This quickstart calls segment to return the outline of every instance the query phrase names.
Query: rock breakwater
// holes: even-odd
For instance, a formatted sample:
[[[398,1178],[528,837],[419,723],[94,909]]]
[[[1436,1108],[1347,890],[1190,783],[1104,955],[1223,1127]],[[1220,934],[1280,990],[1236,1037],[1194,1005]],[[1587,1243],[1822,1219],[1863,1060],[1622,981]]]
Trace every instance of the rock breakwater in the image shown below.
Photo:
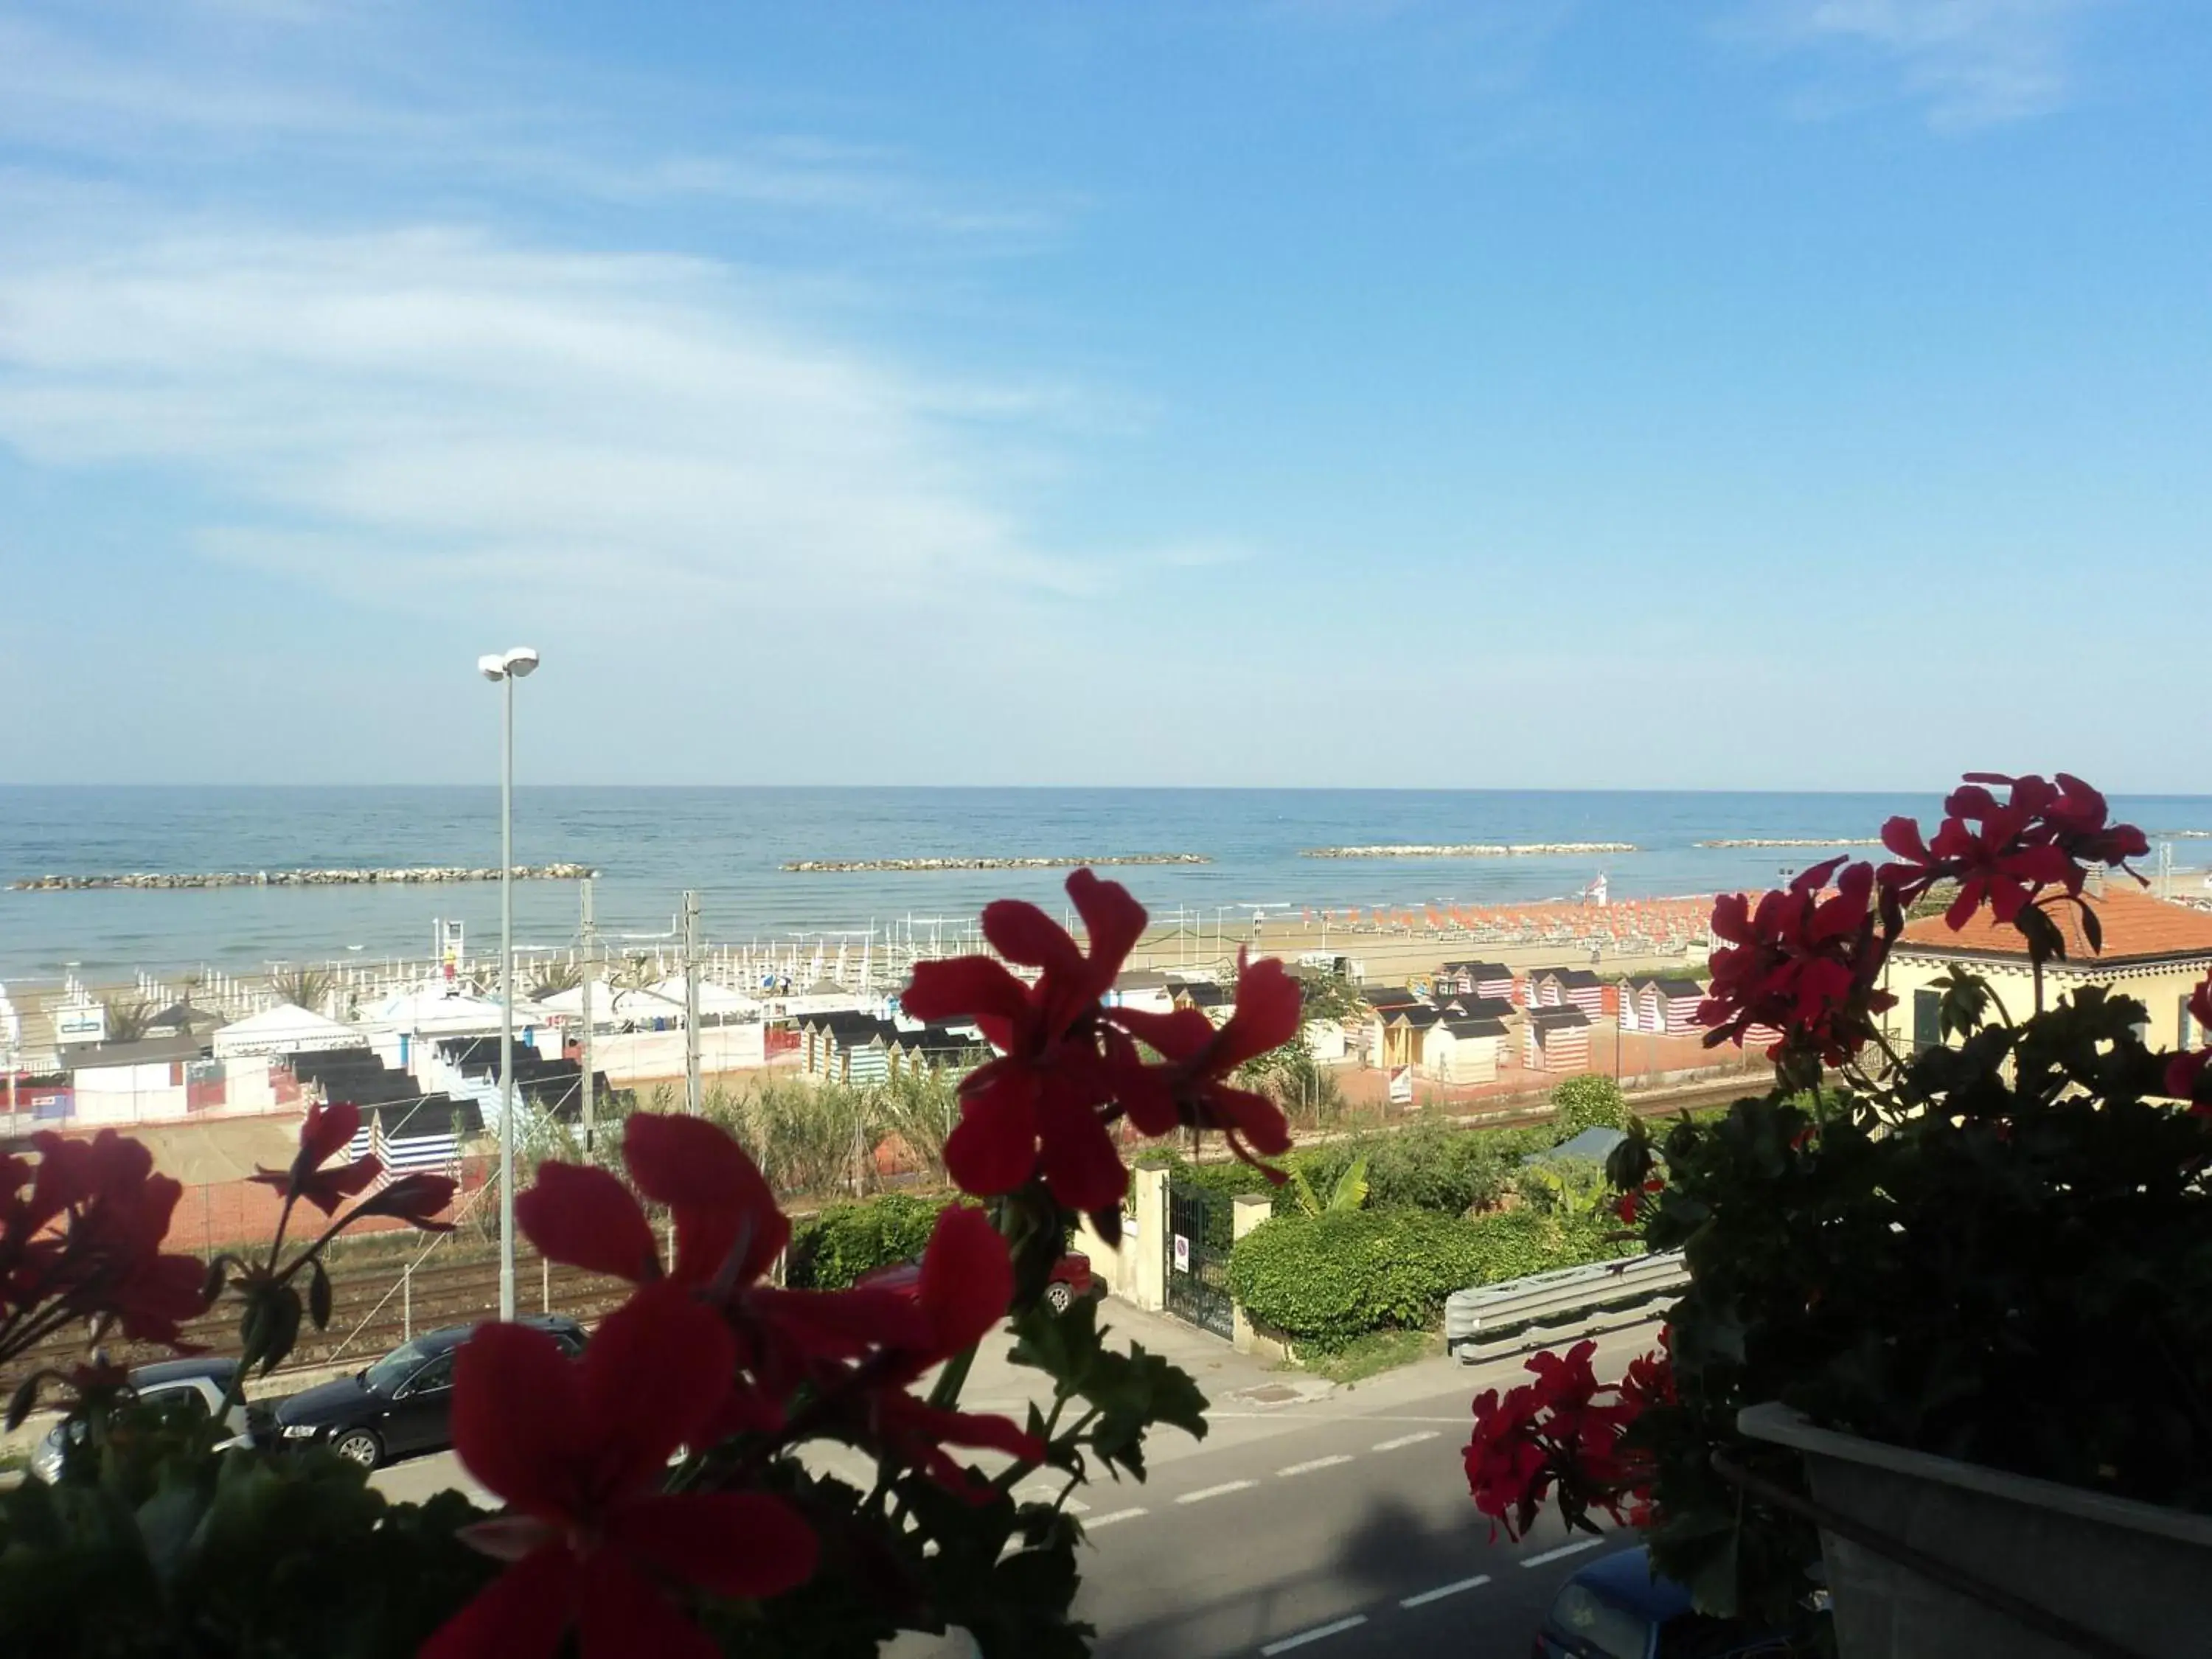
[[[1591,854],[1633,853],[1640,850],[1635,844],[1616,842],[1516,844],[1462,844],[1359,846],[1307,849],[1301,856],[1319,859],[1366,859],[1372,858],[1435,859]]]
[[[437,884],[499,880],[500,868],[436,867],[301,869],[252,872],[142,872],[76,875],[50,875],[11,882],[11,890],[48,891],[200,890],[244,887],[280,887]],[[563,863],[534,866],[516,866],[512,872],[515,879],[577,880],[598,873],[589,866]]]
[[[1728,849],[1798,848],[1838,848],[1879,846],[1882,844],[1877,838],[1724,838],[1704,840],[1694,843],[1698,848]]]
[[[849,860],[800,860],[787,862],[779,866],[783,872],[806,873],[904,872],[957,871],[976,872],[1133,866],[1189,866],[1211,864],[1212,859],[1203,854],[1148,854],[1103,857],[1039,857],[910,858]]]

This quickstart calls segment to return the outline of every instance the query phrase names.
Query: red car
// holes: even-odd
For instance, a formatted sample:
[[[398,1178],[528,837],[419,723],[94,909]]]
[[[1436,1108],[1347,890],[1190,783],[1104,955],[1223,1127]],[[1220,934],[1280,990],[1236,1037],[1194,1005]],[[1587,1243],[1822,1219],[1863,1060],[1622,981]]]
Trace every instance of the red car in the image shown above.
[[[1086,1255],[1068,1251],[1054,1264],[1043,1297],[1047,1305],[1055,1312],[1065,1311],[1078,1297],[1091,1297],[1100,1289]],[[891,1290],[911,1297],[918,1294],[920,1266],[916,1259],[878,1268],[859,1276],[855,1286]]]

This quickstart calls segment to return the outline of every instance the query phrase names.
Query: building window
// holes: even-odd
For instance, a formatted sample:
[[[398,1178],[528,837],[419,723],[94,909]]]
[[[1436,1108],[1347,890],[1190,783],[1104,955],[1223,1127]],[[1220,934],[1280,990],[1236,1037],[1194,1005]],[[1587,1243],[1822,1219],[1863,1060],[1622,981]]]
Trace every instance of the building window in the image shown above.
[[[1912,1046],[1916,1053],[1941,1044],[1941,996],[1936,991],[1927,989],[1917,989],[1913,993],[1912,1012]]]
[[[2192,1030],[2192,1019],[2189,1009],[2190,996],[2185,994],[2178,998],[2178,1013],[2176,1046],[2177,1051],[2186,1052],[2197,1047]]]

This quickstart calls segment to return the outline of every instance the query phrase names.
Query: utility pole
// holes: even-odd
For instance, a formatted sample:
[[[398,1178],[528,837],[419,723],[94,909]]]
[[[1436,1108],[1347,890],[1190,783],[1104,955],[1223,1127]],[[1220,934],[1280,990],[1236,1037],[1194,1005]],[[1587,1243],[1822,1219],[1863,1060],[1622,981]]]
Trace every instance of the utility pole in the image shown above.
[[[592,977],[597,954],[593,902],[593,879],[586,875],[580,882],[582,973],[580,981],[580,1010],[582,1030],[581,1044],[582,1069],[580,1107],[583,1144],[587,1163],[593,1158],[594,1146],[593,1015],[592,1003]]]
[[[685,890],[682,896],[682,957],[685,983],[686,1081],[687,1112],[696,1116],[702,1109],[698,1026],[699,1002],[697,979],[698,896],[695,890]]]

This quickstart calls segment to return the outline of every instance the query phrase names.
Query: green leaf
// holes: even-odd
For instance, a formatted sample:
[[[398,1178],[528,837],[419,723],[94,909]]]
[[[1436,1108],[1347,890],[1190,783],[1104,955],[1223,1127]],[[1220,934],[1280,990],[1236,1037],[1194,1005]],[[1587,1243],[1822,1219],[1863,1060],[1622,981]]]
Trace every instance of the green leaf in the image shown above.
[[[9,1396],[5,1416],[5,1428],[9,1433],[19,1428],[34,1406],[40,1385],[51,1373],[40,1369],[27,1376]]]
[[[332,1308],[332,1287],[321,1258],[318,1256],[312,1261],[308,1306],[314,1327],[319,1333],[327,1328]]]
[[[209,1496],[194,1485],[179,1479],[165,1477],[162,1486],[136,1512],[145,1553],[157,1577],[166,1583],[173,1578],[184,1562],[189,1546],[210,1506]]]

